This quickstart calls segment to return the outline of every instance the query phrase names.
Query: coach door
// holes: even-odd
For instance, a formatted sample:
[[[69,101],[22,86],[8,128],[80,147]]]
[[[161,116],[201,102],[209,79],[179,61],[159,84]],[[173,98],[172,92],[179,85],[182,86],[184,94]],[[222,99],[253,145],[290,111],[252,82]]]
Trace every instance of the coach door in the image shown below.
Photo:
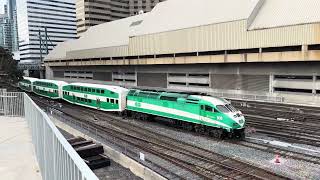
[[[97,109],[100,109],[101,105],[101,103],[100,99],[97,99]]]

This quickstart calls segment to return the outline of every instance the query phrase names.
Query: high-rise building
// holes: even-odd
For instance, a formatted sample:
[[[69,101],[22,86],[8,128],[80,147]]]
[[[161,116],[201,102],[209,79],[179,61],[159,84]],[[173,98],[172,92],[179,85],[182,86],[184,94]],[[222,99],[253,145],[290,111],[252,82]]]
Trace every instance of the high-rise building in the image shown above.
[[[5,15],[4,14],[0,14],[0,47],[4,47],[4,35],[2,25],[3,19]]]
[[[14,19],[16,12],[16,0],[7,0],[7,6],[8,16],[10,19]]]
[[[144,12],[148,12],[158,3],[165,0],[162,0],[123,0],[76,0],[76,5],[77,27],[77,35],[78,37],[90,27],[96,25],[107,22],[123,18],[137,14],[142,11]]]
[[[4,14],[0,16],[0,34],[1,32],[0,39],[0,45],[12,52],[18,50],[18,42],[17,25],[15,0],[9,0],[6,2],[8,3],[4,5]]]
[[[17,7],[18,30],[19,38],[20,64],[24,65],[29,64],[33,64],[39,65],[49,50],[50,51],[58,43],[70,39],[76,38],[76,21],[75,4],[74,0],[56,0],[52,1],[46,0],[17,0]],[[35,67],[34,65],[29,67]]]
[[[12,47],[11,51],[18,51],[18,34],[17,19],[17,15],[16,0],[7,0],[7,15],[9,19],[11,28],[11,41]]]
[[[7,15],[8,14],[4,14],[0,15],[0,46],[1,46],[5,49],[12,51],[12,39],[11,22]],[[5,13],[7,13],[7,6],[5,6]]]
[[[130,15],[134,15],[139,13],[140,10],[141,12],[141,10],[145,12],[147,12],[151,11],[156,4],[165,0],[141,0],[143,1],[139,0],[129,0],[129,9]]]

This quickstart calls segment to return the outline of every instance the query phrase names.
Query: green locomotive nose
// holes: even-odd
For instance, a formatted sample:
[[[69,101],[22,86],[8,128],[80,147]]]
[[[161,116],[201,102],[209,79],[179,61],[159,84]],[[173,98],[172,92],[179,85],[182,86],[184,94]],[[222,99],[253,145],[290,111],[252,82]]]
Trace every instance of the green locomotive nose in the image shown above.
[[[233,115],[229,115],[229,126],[233,127],[231,128],[234,129],[239,129],[244,128],[245,122],[245,118],[241,115],[238,113],[237,113]]]

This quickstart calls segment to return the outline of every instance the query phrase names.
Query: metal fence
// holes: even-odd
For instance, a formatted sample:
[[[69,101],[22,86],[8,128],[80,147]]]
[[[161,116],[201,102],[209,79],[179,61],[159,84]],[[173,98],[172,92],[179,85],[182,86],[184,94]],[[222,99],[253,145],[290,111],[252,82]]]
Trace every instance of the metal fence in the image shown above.
[[[279,103],[284,102],[284,98],[282,97],[270,95],[265,95],[247,94],[243,94],[231,93],[215,92],[211,92],[213,93],[208,93],[211,95],[221,97],[228,99],[248,100],[255,101],[275,102]]]
[[[96,176],[91,170],[84,162],[51,121],[47,115],[34,103],[28,95],[24,94],[24,102],[25,118],[27,121],[30,129],[32,133],[32,140],[34,145],[37,158],[40,168],[43,180],[60,180],[64,179],[69,180],[99,180]]]
[[[24,102],[23,104],[24,97],[24,93],[18,92],[7,92],[6,89],[0,89],[0,115],[5,116],[12,116],[10,117],[16,116],[23,117],[24,115]]]
[[[4,115],[4,99],[2,98],[0,98],[0,115]],[[0,89],[0,97],[4,95],[6,93],[6,89]]]
[[[221,97],[229,99],[249,100],[255,101],[259,101],[274,102],[281,103],[285,101],[284,97],[279,96],[275,94],[263,92],[246,91],[242,91],[240,92],[236,90],[225,90],[215,89],[207,93],[214,96],[216,96]]]

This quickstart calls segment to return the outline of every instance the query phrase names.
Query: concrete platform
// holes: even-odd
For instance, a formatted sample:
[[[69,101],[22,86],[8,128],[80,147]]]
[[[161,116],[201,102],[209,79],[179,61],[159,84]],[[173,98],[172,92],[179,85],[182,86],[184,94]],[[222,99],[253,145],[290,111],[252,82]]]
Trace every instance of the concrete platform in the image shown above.
[[[30,180],[41,180],[42,178],[36,157],[34,147],[32,143],[31,134],[28,128],[27,123],[24,119],[20,118],[12,117],[6,117],[0,116],[0,179],[9,180],[19,180],[23,179]]]

